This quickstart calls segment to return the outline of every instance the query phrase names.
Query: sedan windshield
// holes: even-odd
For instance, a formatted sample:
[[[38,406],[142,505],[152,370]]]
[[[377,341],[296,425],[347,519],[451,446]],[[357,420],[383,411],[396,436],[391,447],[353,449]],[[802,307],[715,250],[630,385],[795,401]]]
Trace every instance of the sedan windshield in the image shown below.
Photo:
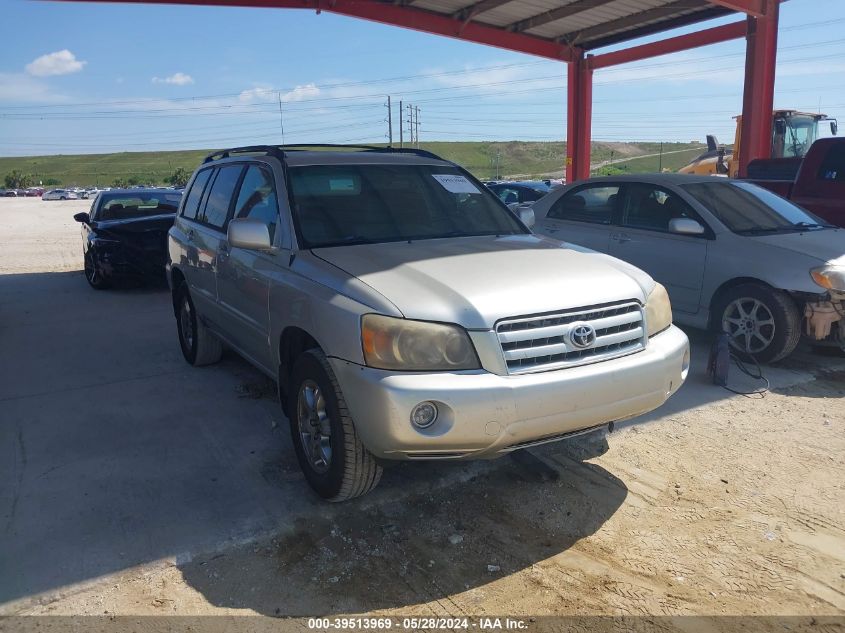
[[[774,233],[822,229],[829,226],[824,221],[787,200],[752,183],[714,179],[713,182],[686,184],[681,186],[733,232],[743,234]]]
[[[96,220],[102,221],[130,219],[175,213],[181,200],[181,192],[162,192],[140,192],[109,194],[111,195],[101,194],[102,198]]]
[[[289,170],[294,210],[305,248],[311,248],[341,245],[485,235],[521,234],[527,232],[509,211],[484,187],[480,187],[455,168],[430,165],[393,165],[389,164],[355,165],[344,164],[293,167]]]

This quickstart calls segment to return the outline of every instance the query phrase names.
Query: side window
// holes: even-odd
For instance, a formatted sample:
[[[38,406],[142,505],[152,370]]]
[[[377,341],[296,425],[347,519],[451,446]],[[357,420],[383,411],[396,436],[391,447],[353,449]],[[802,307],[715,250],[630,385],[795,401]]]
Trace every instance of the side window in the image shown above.
[[[278,209],[277,198],[272,173],[268,170],[252,164],[246,171],[235,206],[234,217],[260,219],[268,225],[271,242],[273,242],[278,219]]]
[[[200,201],[206,185],[213,170],[209,168],[199,172],[186,196],[182,211],[182,216],[189,219],[196,219]]]
[[[243,169],[243,165],[228,165],[219,169],[208,196],[203,214],[202,221],[209,225],[222,230],[227,223],[229,210],[236,185]]]
[[[547,218],[602,224],[610,224],[612,219],[614,209],[617,203],[619,191],[619,186],[596,186],[581,188],[566,194],[553,204],[548,213]]]
[[[688,218],[697,219],[690,207],[676,194],[651,185],[637,183],[628,186],[622,224],[627,227],[663,231],[668,231],[670,220],[674,218]]]
[[[521,190],[520,202],[533,202],[539,199],[544,196],[546,192],[526,188]]]
[[[519,195],[518,191],[514,188],[504,187],[499,188],[495,190],[496,194],[505,204],[519,203]]]
[[[832,181],[845,181],[845,144],[838,144],[832,146],[825,157],[820,168],[818,176],[819,180]]]

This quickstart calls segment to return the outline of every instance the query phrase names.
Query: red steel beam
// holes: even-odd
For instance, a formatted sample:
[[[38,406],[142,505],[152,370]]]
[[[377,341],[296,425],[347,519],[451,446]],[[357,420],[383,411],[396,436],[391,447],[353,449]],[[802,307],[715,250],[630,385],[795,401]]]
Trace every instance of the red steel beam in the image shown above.
[[[397,5],[375,0],[86,0],[90,2],[116,2],[146,4],[180,4],[197,5],[311,9],[364,19],[376,22],[483,44],[507,50],[520,52],[558,61],[568,61],[573,58],[571,46],[566,44],[518,33],[514,33],[475,22],[468,22],[410,6]]]
[[[765,0],[708,0],[712,3],[741,13],[756,17],[762,17],[765,12]]]
[[[779,10],[779,0],[766,0],[765,15],[761,17],[748,17],[748,33],[747,37],[745,79],[743,101],[743,111],[739,133],[738,170],[730,176],[746,177],[749,162],[757,158],[769,158],[771,154],[772,132],[772,115],[774,104],[774,92]]]
[[[614,52],[598,55],[591,58],[591,68],[598,69],[691,49],[707,45],[714,44],[745,37],[747,33],[747,21],[743,20],[738,22],[687,34]]]
[[[593,73],[588,60],[581,51],[576,60],[568,62],[567,101],[567,143],[566,178],[567,184],[590,177],[591,143],[592,77]]]

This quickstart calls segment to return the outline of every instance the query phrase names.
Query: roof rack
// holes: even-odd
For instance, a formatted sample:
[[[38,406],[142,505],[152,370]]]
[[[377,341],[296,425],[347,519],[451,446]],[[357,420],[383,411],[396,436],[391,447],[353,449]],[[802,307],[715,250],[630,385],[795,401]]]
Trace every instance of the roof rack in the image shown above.
[[[440,156],[426,150],[414,148],[398,148],[390,146],[356,145],[315,143],[309,144],[267,145],[256,145],[231,148],[214,152],[206,156],[202,163],[228,158],[234,154],[249,153],[260,153],[273,156],[283,161],[285,152],[292,151],[306,151],[310,149],[327,148],[365,151],[370,152],[398,153],[411,154],[432,159],[443,160]]]

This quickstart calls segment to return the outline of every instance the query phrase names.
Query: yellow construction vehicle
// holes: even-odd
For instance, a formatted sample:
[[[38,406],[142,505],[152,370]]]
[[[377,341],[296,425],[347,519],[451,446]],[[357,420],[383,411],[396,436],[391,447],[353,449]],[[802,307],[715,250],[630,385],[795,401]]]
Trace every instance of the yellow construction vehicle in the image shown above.
[[[837,121],[824,114],[800,112],[795,110],[775,110],[772,115],[772,133],[771,158],[803,157],[813,142],[821,136],[835,136],[837,132]],[[702,175],[724,175],[737,178],[739,149],[741,140],[741,115],[735,117],[736,123],[735,141],[733,146],[720,146],[715,136],[707,135],[708,152],[703,153],[679,170],[680,173]]]

